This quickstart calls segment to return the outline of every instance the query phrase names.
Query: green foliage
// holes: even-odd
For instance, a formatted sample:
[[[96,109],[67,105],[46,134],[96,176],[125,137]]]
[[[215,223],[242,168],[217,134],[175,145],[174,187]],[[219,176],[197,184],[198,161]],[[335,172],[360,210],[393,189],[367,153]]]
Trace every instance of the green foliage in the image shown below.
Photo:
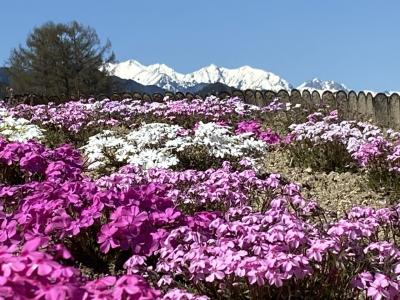
[[[78,132],[80,133],[75,133],[63,128],[58,128],[53,125],[49,125],[45,126],[42,126],[45,130],[44,134],[45,138],[45,145],[51,148],[55,148],[63,144],[73,144],[77,148],[82,147],[86,143],[89,138],[94,135],[99,133],[107,127],[103,126],[88,126],[83,129]]]
[[[109,41],[102,47],[98,36],[94,29],[75,22],[67,24],[49,22],[34,29],[27,39],[25,47],[20,46],[12,51],[9,61],[11,86],[18,94],[27,93],[32,93],[43,96],[52,96],[56,95],[68,98],[72,96],[78,97],[83,94],[87,94],[110,91],[112,81],[105,70],[100,70],[103,65],[114,61],[114,54],[110,53],[111,45]]]
[[[6,96],[6,92],[7,92],[6,86],[5,84],[0,82],[0,99],[2,99]]]
[[[7,94],[7,88],[9,84],[8,72],[7,68],[0,68],[0,99],[3,99]]]

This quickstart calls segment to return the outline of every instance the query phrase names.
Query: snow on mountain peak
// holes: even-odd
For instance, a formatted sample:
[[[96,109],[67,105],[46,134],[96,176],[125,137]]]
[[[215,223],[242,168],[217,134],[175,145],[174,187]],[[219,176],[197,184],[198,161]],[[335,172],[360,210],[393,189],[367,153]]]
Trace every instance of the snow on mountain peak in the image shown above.
[[[293,89],[287,81],[275,74],[264,70],[251,67],[247,65],[232,69],[218,66],[214,63],[190,73],[184,74],[177,72],[167,65],[158,63],[146,66],[135,60],[129,60],[115,64],[110,64],[106,67],[113,71],[116,76],[125,79],[131,79],[144,85],[155,85],[164,89],[175,92],[180,91],[184,92],[196,90],[196,86],[213,83],[221,83],[231,87],[243,90],[248,89],[269,90],[278,91],[282,89],[287,90]],[[334,92],[339,90],[350,91],[345,85],[331,80],[322,80],[318,78],[312,78],[314,79],[304,82],[296,88],[301,91],[305,89],[321,91],[329,90]]]
[[[211,64],[208,66],[204,68],[211,69],[217,69],[218,67],[218,66],[214,64]]]
[[[124,63],[128,63],[130,65],[137,65],[143,67],[143,65],[139,62],[135,60],[131,59],[129,60],[128,60]]]
[[[303,83],[296,88],[299,90],[305,90],[303,89],[322,91],[328,90],[333,92],[341,90],[348,91],[348,88],[343,84],[330,80],[325,80],[325,81],[318,78],[314,78],[311,80],[307,81]]]
[[[232,87],[240,89],[258,89],[278,91],[282,89],[290,90],[292,86],[285,80],[270,72],[246,66],[234,69],[223,68],[213,64],[188,74],[181,74],[164,64],[155,64],[146,66],[134,60],[130,60],[115,64],[109,64],[107,68],[114,71],[114,75],[124,79],[132,79],[144,85],[156,85],[162,88],[174,91],[188,91],[192,87],[199,84],[219,82]]]

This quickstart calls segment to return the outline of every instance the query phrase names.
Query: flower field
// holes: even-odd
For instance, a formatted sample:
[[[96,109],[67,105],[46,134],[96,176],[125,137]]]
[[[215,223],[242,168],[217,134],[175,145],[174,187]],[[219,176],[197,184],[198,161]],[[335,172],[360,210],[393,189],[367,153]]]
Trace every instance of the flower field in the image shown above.
[[[89,99],[61,104],[9,106],[0,102],[0,299],[162,299],[166,300],[249,299],[400,299],[400,133],[364,122],[343,120],[338,112],[325,105],[311,108],[275,101],[262,108],[246,104],[237,98],[221,99],[210,97],[205,99],[155,102],[128,99],[121,101]],[[367,189],[381,192],[384,207],[355,205],[346,212],[333,212],[321,206],[320,199],[306,198],[302,185],[266,168],[264,158],[281,151],[287,153],[290,166],[315,172],[362,174]]]

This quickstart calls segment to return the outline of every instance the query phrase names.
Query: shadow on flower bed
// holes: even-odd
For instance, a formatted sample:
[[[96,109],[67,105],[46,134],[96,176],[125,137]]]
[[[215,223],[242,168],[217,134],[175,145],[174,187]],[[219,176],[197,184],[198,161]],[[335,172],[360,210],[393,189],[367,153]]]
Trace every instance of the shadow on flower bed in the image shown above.
[[[287,146],[290,156],[290,163],[294,166],[305,168],[310,168],[315,171],[332,172],[330,171],[338,172],[357,171],[356,163],[343,144],[339,142],[327,142],[316,146],[312,141],[301,141],[299,142],[295,142]]]
[[[385,168],[380,169],[376,168],[371,168],[368,172],[368,183],[371,188],[380,192],[384,192],[389,204],[393,204],[400,203],[400,175],[393,172],[389,171]]]

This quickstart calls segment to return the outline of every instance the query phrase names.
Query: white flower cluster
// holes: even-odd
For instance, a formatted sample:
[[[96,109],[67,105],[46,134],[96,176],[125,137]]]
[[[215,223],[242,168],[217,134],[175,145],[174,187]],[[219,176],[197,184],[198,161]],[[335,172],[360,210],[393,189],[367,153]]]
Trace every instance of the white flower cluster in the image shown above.
[[[171,149],[176,149],[177,152],[182,151],[191,146],[206,146],[211,156],[218,158],[223,158],[228,156],[237,157],[244,157],[255,152],[263,152],[266,148],[266,144],[262,141],[254,139],[253,133],[245,133],[238,135],[232,134],[232,133],[229,127],[219,125],[213,122],[205,123],[200,122],[193,135],[183,137],[179,137],[166,143],[166,146]]]
[[[23,142],[31,139],[41,141],[44,137],[44,130],[37,126],[31,123],[27,120],[22,118],[14,118],[8,115],[7,110],[3,108],[0,108],[0,136],[4,137],[10,141],[14,141]]]
[[[104,167],[114,162],[112,161],[127,163],[140,166],[147,169],[155,167],[168,168],[177,164],[179,160],[164,147],[166,141],[176,138],[181,127],[174,125],[170,125],[162,123],[143,124],[139,129],[133,130],[125,135],[120,134],[110,130],[106,130],[101,133],[91,137],[86,145],[81,148],[84,152],[88,159],[89,165],[89,169],[93,170]]]
[[[88,159],[89,169],[94,170],[113,164],[113,162],[123,163],[127,163],[145,168],[171,168],[179,163],[177,154],[191,147],[195,147],[200,146],[207,149],[209,156],[217,158],[226,158],[230,157],[241,158],[248,158],[252,163],[255,154],[261,154],[266,150],[267,146],[263,141],[255,140],[250,133],[235,135],[229,127],[222,126],[215,123],[199,123],[198,127],[194,130],[187,130],[177,125],[172,125],[161,123],[152,123],[148,124],[144,124],[140,127],[124,135],[113,131],[108,130],[91,137],[86,145],[81,148]]]

